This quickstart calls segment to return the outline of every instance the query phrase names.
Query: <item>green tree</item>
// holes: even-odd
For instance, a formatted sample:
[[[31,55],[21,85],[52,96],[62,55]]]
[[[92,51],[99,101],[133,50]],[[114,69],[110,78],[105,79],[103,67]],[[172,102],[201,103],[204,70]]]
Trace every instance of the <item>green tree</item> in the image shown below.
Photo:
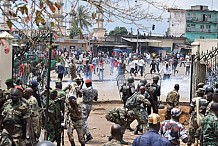
[[[85,30],[89,31],[89,27],[93,26],[92,25],[91,21],[92,17],[91,13],[90,13],[89,9],[82,5],[80,5],[77,9],[76,13],[75,11],[74,13],[74,17],[72,23],[72,27],[70,35],[70,38],[72,38],[77,35],[80,35],[80,38],[82,38],[83,31]]]
[[[127,35],[128,33],[127,29],[124,27],[116,27],[115,29],[109,32],[109,35]]]

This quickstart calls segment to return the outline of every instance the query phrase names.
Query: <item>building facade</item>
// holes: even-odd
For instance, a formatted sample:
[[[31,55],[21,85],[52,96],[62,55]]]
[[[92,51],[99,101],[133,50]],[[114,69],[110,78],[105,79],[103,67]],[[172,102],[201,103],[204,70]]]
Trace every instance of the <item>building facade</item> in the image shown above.
[[[169,24],[168,35],[179,37],[181,37],[177,35],[185,34],[184,35],[186,38],[186,42],[189,43],[193,42],[196,39],[217,39],[218,37],[218,11],[210,10],[209,11],[208,6],[197,5],[195,6],[191,6],[191,9],[185,10],[185,13],[184,10],[170,10],[170,15]],[[185,24],[185,28],[184,30],[184,26]]]

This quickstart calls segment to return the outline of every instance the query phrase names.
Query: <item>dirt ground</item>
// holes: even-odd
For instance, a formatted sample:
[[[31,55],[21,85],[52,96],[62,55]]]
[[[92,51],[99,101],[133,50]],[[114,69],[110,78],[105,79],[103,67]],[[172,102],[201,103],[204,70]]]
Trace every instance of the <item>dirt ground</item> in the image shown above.
[[[100,146],[104,144],[108,140],[108,136],[110,136],[110,128],[113,123],[109,122],[105,119],[105,114],[110,110],[116,107],[120,107],[123,105],[120,103],[101,102],[99,103],[95,103],[93,107],[93,111],[92,111],[88,121],[89,123],[90,132],[91,132],[93,136],[93,140],[92,140],[87,144],[85,145],[90,146]],[[183,113],[180,119],[180,122],[184,123],[186,126],[187,127],[189,117],[188,112],[189,108],[186,106],[181,106]],[[126,130],[125,134],[124,135],[124,140],[129,142],[129,145],[131,145],[133,141],[138,135],[134,135],[132,131]],[[164,114],[165,110],[161,109],[160,108],[159,113],[161,117],[161,120],[164,120]],[[68,139],[67,134],[65,134],[65,146],[70,146],[69,140]],[[76,143],[76,145],[78,146],[81,144],[79,144],[77,136],[76,131],[74,132],[74,136]],[[131,125],[132,129],[133,128],[136,126],[137,122],[135,120]],[[186,144],[181,144],[181,146],[183,146]]]

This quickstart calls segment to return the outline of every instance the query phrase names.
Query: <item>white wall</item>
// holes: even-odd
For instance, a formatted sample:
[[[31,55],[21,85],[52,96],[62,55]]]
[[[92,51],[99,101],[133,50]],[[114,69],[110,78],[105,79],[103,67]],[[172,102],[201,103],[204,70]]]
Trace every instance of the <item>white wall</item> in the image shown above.
[[[175,36],[175,37],[179,37],[183,35],[184,35],[184,34],[186,31],[186,11],[184,10],[169,10],[170,14],[169,23],[168,35]]]
[[[201,54],[203,50],[203,53],[205,53],[208,51],[206,50],[211,51],[213,46],[214,50],[216,46],[217,49],[218,47],[218,39],[196,39],[195,42],[199,42],[199,46],[200,44],[199,49],[199,50]],[[192,53],[195,54],[196,54],[197,49],[198,48],[193,46],[192,49]]]
[[[6,44],[3,46],[4,45],[0,44],[0,88],[2,89],[6,89],[5,81],[10,78],[12,78],[12,45],[11,40],[9,41],[5,39]],[[5,47],[9,46],[7,47],[9,47],[9,52],[7,55],[5,52]]]

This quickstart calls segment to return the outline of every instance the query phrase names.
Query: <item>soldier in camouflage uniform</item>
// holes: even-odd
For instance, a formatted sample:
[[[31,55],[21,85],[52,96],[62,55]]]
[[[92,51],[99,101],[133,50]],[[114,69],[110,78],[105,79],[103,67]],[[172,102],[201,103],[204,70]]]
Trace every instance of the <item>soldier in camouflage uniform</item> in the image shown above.
[[[135,131],[134,130],[134,134],[138,134],[139,129],[140,131],[140,126],[142,126],[142,133],[145,133],[147,130],[147,125],[148,127],[147,122],[148,114],[146,110],[145,111],[146,107],[146,106],[150,106],[151,104],[148,99],[149,99],[149,94],[145,94],[146,92],[145,86],[141,86],[138,93],[134,93],[137,94],[136,97],[136,104],[134,108],[132,109],[134,113],[135,119],[137,120],[138,124]],[[145,97],[146,96],[148,97]]]
[[[78,137],[78,139],[81,144],[81,146],[85,146],[85,141],[83,133],[84,132],[83,129],[82,112],[80,105],[77,104],[76,97],[74,96],[69,96],[68,99],[68,105],[66,107],[66,113],[68,118],[69,116],[67,123],[67,132],[69,140],[71,144],[71,146],[75,146],[73,135],[73,130],[76,129]]]
[[[189,135],[187,145],[190,146],[191,146],[192,143],[195,143],[195,138],[196,139],[197,143],[200,138],[201,121],[206,111],[207,104],[208,104],[206,99],[203,99],[204,91],[206,91],[202,88],[200,88],[196,91],[196,95],[198,95],[198,96],[193,98],[190,105],[190,113],[189,130]]]
[[[60,120],[61,122],[61,116],[60,118],[61,112],[60,107],[57,107],[56,102],[57,96],[58,94],[56,90],[52,90],[50,94],[49,104],[48,111],[48,129],[46,129],[48,134],[48,140],[53,142],[56,141],[58,146],[60,146],[61,140],[61,125]]]
[[[6,101],[3,107],[3,115],[4,121],[8,119],[12,119],[16,122],[15,126],[14,130],[15,130],[13,135],[11,135],[16,146],[26,146],[25,140],[27,140],[29,142],[30,139],[28,139],[32,136],[30,124],[30,114],[28,102],[23,98],[23,93],[21,89],[22,88],[14,88],[13,90],[12,88],[10,94],[11,100]]]
[[[212,103],[211,106],[211,113],[210,113],[206,116],[203,118],[202,123],[202,128],[203,142],[202,140],[203,146],[217,146],[218,144],[218,137],[217,139],[218,131],[218,103]]]
[[[129,110],[123,107],[119,108],[115,108],[109,111],[105,116],[105,117],[107,120],[116,124],[119,124],[122,128],[122,132],[124,135],[126,128],[128,128],[130,122],[131,123],[133,120],[134,122],[134,112],[132,111],[127,111]],[[121,143],[123,144],[127,144],[129,143],[125,142],[122,138]]]
[[[33,89],[31,88],[26,88],[24,91],[24,97],[28,102],[30,108],[31,114],[32,130],[33,134],[34,132],[34,138],[33,136],[34,143],[37,143],[41,133],[41,124],[39,112],[39,108],[38,103],[36,98],[32,96],[33,92]]]
[[[93,138],[90,132],[88,127],[88,123],[87,121],[89,116],[92,109],[92,106],[93,100],[97,101],[98,97],[98,91],[95,89],[93,89],[91,80],[89,79],[88,78],[85,82],[87,88],[86,89],[82,89],[82,91],[81,91],[83,96],[82,99],[82,116],[84,124],[83,125],[84,133],[86,136],[86,142],[87,142],[92,139],[93,139]]]
[[[6,119],[3,123],[3,127],[4,127],[3,131],[1,131],[0,136],[0,146],[15,146],[15,145],[11,136],[12,135],[14,135],[15,121],[12,119],[8,119],[10,118]]]
[[[106,143],[102,145],[104,146],[122,146],[121,141],[123,137],[122,128],[119,124],[114,124],[113,126],[112,124],[111,130],[111,134],[112,138],[111,141],[110,141]]]
[[[175,84],[174,86],[174,90],[168,93],[167,96],[166,100],[167,106],[167,110],[165,116],[165,120],[169,120],[171,117],[171,110],[175,107],[179,105],[179,102],[180,94],[178,93],[179,89],[179,84]]]

